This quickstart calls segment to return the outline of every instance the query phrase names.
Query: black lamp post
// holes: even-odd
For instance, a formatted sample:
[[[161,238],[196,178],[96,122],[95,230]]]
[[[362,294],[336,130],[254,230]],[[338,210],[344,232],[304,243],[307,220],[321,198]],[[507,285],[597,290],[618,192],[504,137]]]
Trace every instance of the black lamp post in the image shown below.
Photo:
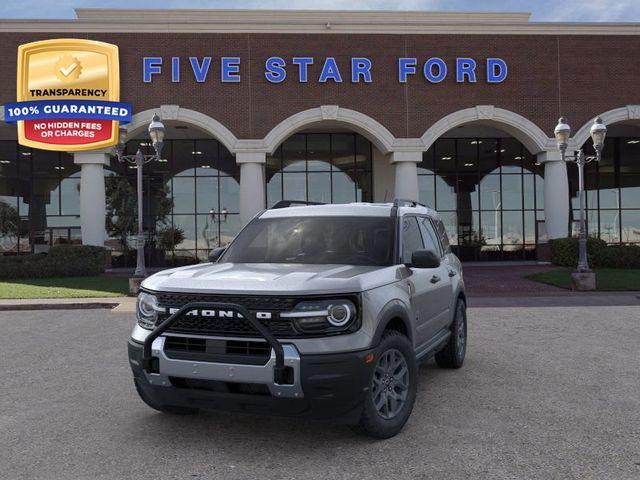
[[[555,128],[554,132],[558,147],[561,153],[563,161],[575,162],[578,168],[580,213],[579,228],[579,258],[576,273],[585,274],[592,274],[588,262],[586,245],[587,237],[585,213],[584,166],[593,161],[598,162],[600,161],[607,129],[600,117],[597,117],[591,127],[590,132],[595,152],[595,155],[585,155],[582,149],[569,156],[566,152],[571,132],[571,128],[568,124],[566,118],[562,117]]]
[[[146,277],[146,273],[144,253],[143,214],[143,192],[142,171],[143,165],[151,161],[161,159],[161,154],[165,133],[165,128],[159,116],[156,113],[148,127],[148,131],[155,153],[152,155],[144,155],[139,148],[135,155],[124,155],[127,132],[126,128],[121,127],[119,133],[119,142],[116,147],[116,153],[118,161],[133,164],[137,170],[137,192],[138,214],[138,228],[136,241],[137,257],[136,269],[134,275],[137,277]]]

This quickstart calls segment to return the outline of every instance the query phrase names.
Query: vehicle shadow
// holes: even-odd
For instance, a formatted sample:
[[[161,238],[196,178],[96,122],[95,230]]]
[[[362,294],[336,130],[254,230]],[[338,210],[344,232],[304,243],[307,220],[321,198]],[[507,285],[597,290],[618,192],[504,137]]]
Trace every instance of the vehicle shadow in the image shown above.
[[[236,448],[279,450],[286,447],[287,451],[298,450],[302,451],[306,448],[317,444],[320,438],[323,442],[337,443],[343,446],[373,443],[380,441],[361,434],[348,425],[327,421],[312,420],[301,418],[265,416],[211,411],[203,411],[196,415],[188,416],[169,415],[153,411],[142,405],[133,417],[133,427],[136,431],[143,432],[145,437],[170,438],[178,444],[185,442],[193,448],[208,450],[220,442],[227,448],[232,445]],[[451,373],[438,368],[433,361],[420,364],[418,370],[418,395],[416,405],[427,405],[436,399],[436,391],[429,386],[436,380]],[[415,407],[413,415],[418,411],[421,417],[419,423],[429,423],[429,410]],[[438,395],[438,401],[442,401],[442,395]],[[402,433],[397,438],[402,437]]]

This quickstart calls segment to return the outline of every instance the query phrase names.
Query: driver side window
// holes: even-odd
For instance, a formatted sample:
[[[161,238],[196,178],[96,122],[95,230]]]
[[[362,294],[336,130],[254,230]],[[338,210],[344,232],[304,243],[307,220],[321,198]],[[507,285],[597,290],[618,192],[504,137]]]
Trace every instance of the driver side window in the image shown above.
[[[443,253],[441,249],[435,232],[429,218],[425,217],[420,217],[419,222],[420,228],[424,242],[425,246],[424,248],[432,251],[441,257]]]
[[[411,263],[412,255],[415,250],[424,249],[422,238],[416,217],[404,217],[402,221],[402,263],[406,264]]]

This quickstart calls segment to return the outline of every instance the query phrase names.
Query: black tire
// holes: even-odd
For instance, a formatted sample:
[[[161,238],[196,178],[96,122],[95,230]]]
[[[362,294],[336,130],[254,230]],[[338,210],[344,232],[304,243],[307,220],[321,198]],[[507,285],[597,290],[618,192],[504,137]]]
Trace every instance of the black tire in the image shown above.
[[[458,298],[456,305],[455,316],[453,321],[450,327],[451,335],[445,347],[435,355],[435,359],[438,366],[442,368],[456,369],[462,367],[466,355],[467,337],[467,327],[466,304],[462,298]]]
[[[137,379],[134,379],[134,383],[138,394],[142,401],[151,408],[160,412],[175,415],[191,415],[196,414],[200,411],[195,408],[183,407],[166,405],[162,405],[157,402],[153,399],[147,396],[144,392],[140,387]]]
[[[377,438],[384,439],[392,437],[399,433],[409,418],[415,402],[417,386],[417,369],[415,356],[412,345],[408,338],[401,333],[393,330],[387,330],[384,334],[375,352],[375,359],[376,363],[370,377],[368,390],[364,401],[363,410],[357,430],[367,435]],[[380,362],[386,355],[394,355],[396,359],[403,358],[407,371],[398,385],[407,383],[406,388],[402,388],[401,394],[404,398],[396,413],[390,418],[385,418],[384,413],[379,411],[375,403],[376,399],[380,405],[381,396],[376,395],[381,389],[387,391],[386,395],[398,396],[395,378],[390,380],[383,389],[379,374],[383,367]],[[399,375],[403,372],[401,363],[396,370]],[[391,413],[387,411],[387,417]]]

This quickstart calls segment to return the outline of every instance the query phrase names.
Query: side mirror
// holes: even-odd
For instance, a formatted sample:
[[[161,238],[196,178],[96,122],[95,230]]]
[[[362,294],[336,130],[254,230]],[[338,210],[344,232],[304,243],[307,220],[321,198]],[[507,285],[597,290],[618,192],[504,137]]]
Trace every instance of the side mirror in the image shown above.
[[[217,247],[212,250],[209,254],[208,258],[210,263],[215,263],[225,251],[227,247]]]
[[[411,263],[408,267],[423,268],[436,268],[440,266],[441,260],[439,256],[431,250],[421,249],[413,252],[412,257]]]

